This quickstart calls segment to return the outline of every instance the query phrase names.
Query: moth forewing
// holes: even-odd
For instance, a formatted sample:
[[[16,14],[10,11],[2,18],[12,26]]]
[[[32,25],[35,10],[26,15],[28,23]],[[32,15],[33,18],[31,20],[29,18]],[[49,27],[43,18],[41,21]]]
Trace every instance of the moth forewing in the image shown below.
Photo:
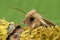
[[[56,24],[47,19],[43,18],[43,19],[48,25],[53,26],[54,26],[55,28]]]
[[[36,13],[32,16],[36,17],[34,18],[37,19],[36,21],[40,20],[38,21],[41,22],[43,25],[48,26],[42,18],[44,18],[38,13]]]

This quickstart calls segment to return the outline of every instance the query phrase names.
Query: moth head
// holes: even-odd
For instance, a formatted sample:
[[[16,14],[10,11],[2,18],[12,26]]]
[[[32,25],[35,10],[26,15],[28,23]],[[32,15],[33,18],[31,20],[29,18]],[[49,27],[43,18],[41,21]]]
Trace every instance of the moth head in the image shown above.
[[[25,17],[27,17],[31,16],[37,12],[35,11],[37,10],[33,9],[27,13]]]

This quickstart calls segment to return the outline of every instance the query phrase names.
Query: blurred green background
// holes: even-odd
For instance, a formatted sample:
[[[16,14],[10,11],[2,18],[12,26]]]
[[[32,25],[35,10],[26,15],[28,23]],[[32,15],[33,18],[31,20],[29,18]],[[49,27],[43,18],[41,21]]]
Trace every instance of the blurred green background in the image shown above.
[[[58,25],[60,25],[60,0],[0,0],[0,18],[6,17],[4,18],[8,21],[13,21],[17,23],[20,23],[22,20],[22,18],[23,20],[25,15],[21,12],[20,12],[17,10],[9,8],[9,7],[18,8],[23,10],[27,13],[29,11],[33,9],[35,9],[39,12],[40,12],[41,15],[44,15],[42,16],[52,21]]]

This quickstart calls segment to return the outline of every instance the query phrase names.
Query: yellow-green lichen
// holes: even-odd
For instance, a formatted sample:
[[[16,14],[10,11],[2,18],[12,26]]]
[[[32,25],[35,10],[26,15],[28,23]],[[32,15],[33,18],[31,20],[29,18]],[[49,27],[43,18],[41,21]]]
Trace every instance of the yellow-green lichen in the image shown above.
[[[60,27],[56,26],[56,27],[51,26],[53,27],[46,27],[48,28],[44,27],[39,27],[32,30],[28,29],[23,32],[20,36],[21,36],[20,39],[23,40],[60,40]],[[29,32],[29,30],[30,30],[30,31]]]

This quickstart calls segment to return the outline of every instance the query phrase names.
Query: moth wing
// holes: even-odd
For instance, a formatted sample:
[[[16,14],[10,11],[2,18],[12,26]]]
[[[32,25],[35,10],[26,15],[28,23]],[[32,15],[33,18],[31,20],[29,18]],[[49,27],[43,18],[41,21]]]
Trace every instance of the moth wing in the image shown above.
[[[44,18],[41,18],[50,26],[56,26],[54,23]]]

